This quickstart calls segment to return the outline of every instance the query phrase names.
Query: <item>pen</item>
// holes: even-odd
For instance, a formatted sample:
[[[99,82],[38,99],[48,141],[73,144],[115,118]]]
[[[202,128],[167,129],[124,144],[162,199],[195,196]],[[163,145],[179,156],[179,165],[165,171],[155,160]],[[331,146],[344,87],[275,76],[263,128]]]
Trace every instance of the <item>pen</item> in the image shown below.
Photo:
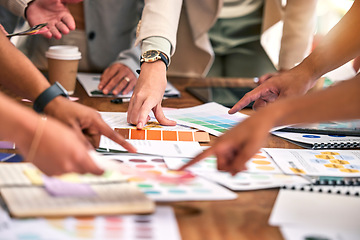
[[[254,83],[258,83],[259,82],[259,78],[255,77],[254,76],[253,81]]]
[[[118,104],[126,102],[130,102],[130,98],[116,98],[109,101],[112,103]]]

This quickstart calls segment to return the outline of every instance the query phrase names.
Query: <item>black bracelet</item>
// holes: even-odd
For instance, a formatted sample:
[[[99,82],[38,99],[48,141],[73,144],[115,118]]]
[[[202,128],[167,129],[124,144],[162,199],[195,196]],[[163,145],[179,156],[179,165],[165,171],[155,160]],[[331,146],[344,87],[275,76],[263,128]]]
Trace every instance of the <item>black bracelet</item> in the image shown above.
[[[68,94],[66,90],[62,87],[60,83],[56,82],[54,84],[48,88],[38,96],[34,102],[33,107],[36,112],[41,113],[43,112],[46,105],[52,100],[56,97],[60,95],[64,96],[64,97],[68,98]]]

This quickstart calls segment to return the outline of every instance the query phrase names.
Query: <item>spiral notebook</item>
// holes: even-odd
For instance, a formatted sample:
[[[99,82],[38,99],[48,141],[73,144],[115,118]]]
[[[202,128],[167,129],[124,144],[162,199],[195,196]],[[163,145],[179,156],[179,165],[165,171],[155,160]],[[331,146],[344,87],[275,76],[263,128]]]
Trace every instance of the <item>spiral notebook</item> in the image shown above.
[[[331,134],[335,135],[356,136],[360,136],[360,120],[354,120],[350,121],[336,121],[319,123],[309,124],[299,124],[286,127],[278,130],[278,131],[289,132],[305,133],[316,134]]]
[[[318,134],[306,133],[286,132],[278,131],[273,131],[272,134],[276,136],[280,137],[297,145],[305,148],[312,149],[360,149],[360,137],[355,136],[333,135]]]

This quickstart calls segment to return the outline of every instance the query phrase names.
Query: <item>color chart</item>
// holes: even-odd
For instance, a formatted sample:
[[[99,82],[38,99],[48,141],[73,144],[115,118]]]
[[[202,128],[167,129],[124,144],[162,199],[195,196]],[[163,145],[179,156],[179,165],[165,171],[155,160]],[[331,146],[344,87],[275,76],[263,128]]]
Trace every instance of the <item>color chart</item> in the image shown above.
[[[260,189],[273,188],[291,184],[305,184],[310,183],[305,179],[298,176],[284,175],[271,158],[264,150],[261,150],[250,159],[247,163],[248,170],[245,172],[239,173],[234,176],[226,172],[221,172],[217,170],[217,161],[215,156],[211,156],[189,167],[188,169],[195,174],[203,177],[207,179],[218,183],[234,191],[255,190]],[[171,169],[177,169],[192,159],[186,158],[172,158],[164,157],[167,166]]]
[[[164,112],[167,117],[174,120],[179,124],[187,126],[196,128],[210,133],[216,136],[219,136],[226,131],[245,119],[247,115],[239,113],[238,112],[232,115],[228,114],[229,109],[217,103],[212,102],[200,105],[195,107],[187,108],[172,110],[165,110]]]
[[[159,130],[148,129],[140,130],[136,129],[120,128],[115,128],[115,131],[122,135],[125,139],[142,140],[147,140],[170,141],[183,141],[210,142],[210,137],[207,132],[199,131],[177,131],[163,130],[159,129]]]
[[[270,155],[285,174],[302,174],[312,176],[324,176],[347,177],[360,177],[360,151],[352,150],[317,150],[295,149],[286,149],[266,148],[265,151]]]
[[[140,189],[143,192],[150,198],[156,201],[178,201],[219,200],[227,200],[234,199],[238,196],[227,189],[200,177],[196,177],[188,181],[181,183],[168,183],[147,179],[138,175],[136,176],[129,176],[128,181],[129,181],[137,185]],[[113,159],[128,164],[133,167],[146,173],[162,176],[180,176],[188,173],[169,170],[165,164],[163,158],[152,156],[145,156],[125,154],[123,154],[105,156],[106,158]]]
[[[163,206],[159,206],[154,214],[148,215],[120,215],[108,216],[86,217],[76,218],[72,217],[52,219],[45,219],[41,218],[20,220],[16,219],[10,220],[6,223],[0,222],[1,226],[6,226],[0,229],[0,240],[80,240],[117,240],[121,239],[132,240],[141,240],[145,239],[152,240],[179,240],[181,239],[174,214],[172,208]]]
[[[196,155],[202,151],[200,144],[197,142],[175,141],[168,141],[146,140],[147,141],[141,140],[135,140],[131,139],[126,141],[130,143],[137,149],[137,153],[166,156],[171,157],[192,157]],[[128,151],[122,147],[122,146],[103,136],[102,136],[100,141],[99,148],[103,149],[107,151],[114,150],[124,152]]]
[[[281,174],[283,173],[274,162],[268,154],[265,151],[261,150],[253,156],[247,163],[246,166],[249,169],[245,172],[258,173],[262,173]],[[218,172],[217,167],[217,160],[215,156],[210,156],[195,164],[189,167],[189,170],[199,172],[199,171],[203,172],[207,172],[209,171],[214,172]],[[174,158],[164,157],[164,159],[168,168],[175,170],[179,168],[183,165],[191,160],[191,158]]]
[[[255,190],[262,189],[275,188],[280,187],[286,185],[302,185],[307,184],[310,182],[302,177],[298,176],[279,174],[270,174],[252,173],[242,172],[237,174],[233,177],[230,173],[224,172],[207,172],[209,173],[201,172],[194,172],[198,175],[210,180],[218,183],[234,191],[238,191]]]

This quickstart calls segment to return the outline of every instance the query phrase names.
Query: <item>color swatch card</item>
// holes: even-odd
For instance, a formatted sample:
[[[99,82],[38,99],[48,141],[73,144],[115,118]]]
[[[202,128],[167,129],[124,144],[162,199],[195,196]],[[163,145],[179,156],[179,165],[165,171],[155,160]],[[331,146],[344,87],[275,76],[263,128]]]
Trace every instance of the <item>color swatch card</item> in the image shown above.
[[[286,149],[266,148],[265,150],[273,159],[285,174],[299,174],[313,176],[324,176],[347,177],[360,177],[360,151],[352,150],[318,150],[296,149]]]
[[[78,73],[77,76],[78,81],[79,81],[87,93],[89,97],[111,97],[126,98],[130,98],[132,95],[132,90],[130,93],[126,94],[119,94],[115,96],[112,94],[104,95],[98,88],[100,81],[101,74],[87,73]],[[165,90],[164,97],[180,97],[180,92],[169,82],[167,82],[167,85]]]
[[[239,113],[238,112],[232,115],[228,114],[229,108],[223,106],[217,103],[212,102],[200,105],[195,107],[187,108],[172,110],[164,110],[165,115],[169,118],[175,120],[179,124],[196,128],[210,133],[216,136],[219,136],[227,130],[231,128],[249,116]]]
[[[248,170],[245,172],[239,173],[234,176],[226,172],[221,172],[217,170],[217,161],[215,156],[208,157],[197,163],[189,167],[188,169],[195,174],[203,177],[207,179],[218,183],[232,190],[236,191],[251,190],[271,188],[279,187],[284,185],[293,184],[305,184],[310,183],[302,177],[296,176],[284,175],[266,152],[261,150],[249,160],[247,164]],[[192,159],[188,158],[174,158],[164,157],[167,166],[171,169],[177,169]]]
[[[192,157],[196,155],[202,151],[199,142],[172,141],[168,141],[146,140],[126,140],[130,143],[136,148],[138,153],[154,155],[162,156],[177,157]],[[122,146],[103,136],[102,136],[100,141],[99,148],[106,149],[107,151],[114,150],[127,152]]]
[[[247,169],[249,169],[245,171],[250,173],[280,174],[284,174],[265,151],[261,150],[253,156],[246,164]],[[217,160],[215,156],[210,156],[196,163],[188,168],[190,170],[196,172],[218,172],[217,167]],[[171,169],[175,170],[179,168],[192,159],[190,158],[176,158],[164,157],[167,166]]]
[[[128,181],[137,185],[140,189],[143,192],[151,199],[158,201],[178,201],[225,200],[235,199],[237,195],[223,187],[199,177],[193,177],[187,181],[178,183],[174,182],[171,183],[152,180],[146,177],[145,176],[149,174],[167,177],[180,177],[189,173],[169,170],[165,164],[163,158],[151,156],[144,156],[133,154],[118,154],[105,156],[107,159],[113,159],[129,165],[144,172],[144,174],[144,178],[138,174],[134,176],[129,175]]]
[[[307,184],[310,182],[304,178],[300,176],[295,176],[280,174],[272,174],[250,173],[242,172],[237,174],[233,177],[230,173],[224,172],[207,172],[209,173],[195,171],[194,173],[207,179],[218,183],[234,191],[240,191],[253,190],[273,188],[277,188],[286,185],[302,185]]]
[[[121,215],[107,216],[85,217],[75,217],[48,219],[41,218],[20,220],[18,219],[12,219],[5,224],[1,224],[0,231],[0,240],[65,240],[77,240],[81,239],[86,240],[117,240],[121,239],[128,240],[140,240],[144,239],[153,240],[180,240],[181,238],[174,213],[171,207],[159,206],[153,214],[149,215]]]
[[[167,141],[171,141],[204,142],[210,142],[210,137],[208,133],[203,131],[174,131],[158,129],[155,130],[151,129],[143,129],[139,130],[137,129],[119,128],[115,128],[115,131],[122,135],[125,139],[142,140],[148,140]]]

